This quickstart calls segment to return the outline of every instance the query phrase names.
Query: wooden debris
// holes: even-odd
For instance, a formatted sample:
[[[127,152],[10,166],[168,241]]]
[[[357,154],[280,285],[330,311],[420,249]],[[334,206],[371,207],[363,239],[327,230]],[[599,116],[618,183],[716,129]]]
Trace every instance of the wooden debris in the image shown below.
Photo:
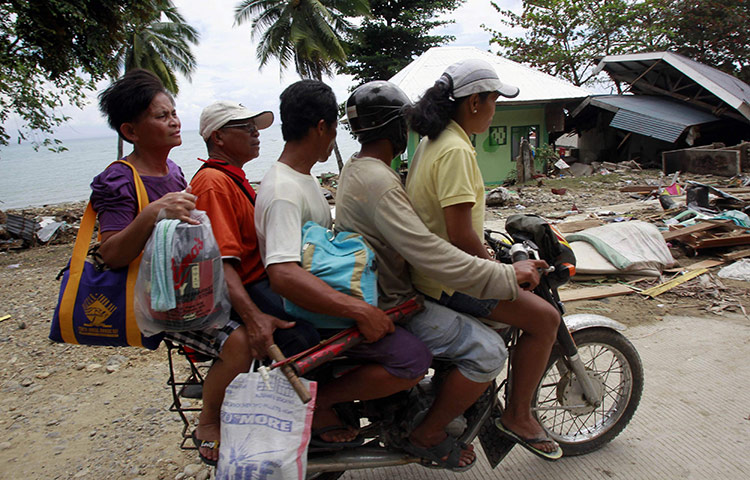
[[[554,225],[561,233],[565,234],[569,233],[573,233],[587,229],[603,225],[602,221],[598,219],[589,219],[585,220],[565,222]]]
[[[701,269],[692,271],[673,279],[643,291],[639,293],[653,298],[693,278],[700,276],[708,271],[705,267]]]
[[[664,272],[671,273],[677,273],[685,271],[691,271],[698,270],[704,268],[706,269],[721,265],[722,265],[726,262],[723,260],[714,260],[708,259],[693,264],[686,267],[679,267],[675,268],[665,269]]]
[[[732,261],[750,256],[750,249],[744,249],[742,250],[738,250],[720,255],[724,261]]]
[[[672,230],[661,233],[665,241],[677,241],[682,243],[694,250],[709,248],[726,247],[744,245],[750,245],[750,233],[747,233],[747,228],[736,225],[730,220],[703,220],[696,224],[688,227],[677,228]]]
[[[616,285],[591,287],[578,289],[568,289],[560,290],[559,293],[561,301],[566,302],[582,300],[603,298],[624,295],[634,293],[635,290],[629,286],[621,284]]]
[[[673,230],[662,232],[662,235],[665,241],[669,241],[675,239],[679,239],[695,233],[703,232],[709,230],[722,226],[735,225],[731,220],[719,220],[717,221],[703,221],[687,227],[676,228]]]
[[[715,235],[700,238],[692,245],[695,249],[712,248],[745,245],[750,245],[750,234],[740,234],[738,235],[729,234],[722,236],[713,236]]]
[[[7,314],[9,315],[5,315],[1,317],[0,318],[0,322],[4,321],[12,317],[10,316],[12,315]]]

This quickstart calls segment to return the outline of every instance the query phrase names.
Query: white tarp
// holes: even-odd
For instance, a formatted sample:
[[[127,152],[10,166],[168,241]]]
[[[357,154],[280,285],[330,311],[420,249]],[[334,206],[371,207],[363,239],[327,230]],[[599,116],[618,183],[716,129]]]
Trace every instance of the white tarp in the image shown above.
[[[609,274],[620,273],[640,275],[659,276],[664,268],[669,268],[674,264],[674,260],[659,230],[652,224],[639,221],[614,223],[592,228],[566,236],[576,256],[576,272],[583,274]]]
[[[730,279],[745,281],[750,281],[750,259],[746,258],[724,267],[718,272],[718,277]]]

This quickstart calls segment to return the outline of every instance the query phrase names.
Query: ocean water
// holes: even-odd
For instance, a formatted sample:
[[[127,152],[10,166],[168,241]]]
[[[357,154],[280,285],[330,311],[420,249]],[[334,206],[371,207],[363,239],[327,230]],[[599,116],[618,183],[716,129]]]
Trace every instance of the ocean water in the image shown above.
[[[69,151],[55,153],[40,149],[37,153],[30,144],[12,145],[0,148],[0,210],[86,200],[90,195],[90,181],[116,158],[117,148],[117,136],[113,132],[111,136],[100,138],[68,140],[63,142]],[[270,166],[278,159],[284,145],[279,124],[261,131],[260,156],[243,167],[250,182],[260,181]],[[188,181],[202,164],[196,158],[206,158],[205,144],[197,131],[182,131],[182,145],[173,149],[169,157],[181,167]],[[340,126],[337,135],[337,142],[344,161],[358,150],[358,144],[349,132]],[[316,175],[329,172],[339,173],[334,154],[326,162],[316,164],[311,171]],[[130,145],[126,143],[124,147],[125,155],[131,152]]]

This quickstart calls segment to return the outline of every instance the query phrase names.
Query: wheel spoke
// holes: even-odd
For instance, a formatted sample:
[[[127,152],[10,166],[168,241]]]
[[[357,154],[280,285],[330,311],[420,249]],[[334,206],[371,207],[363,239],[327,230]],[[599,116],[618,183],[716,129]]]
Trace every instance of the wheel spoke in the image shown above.
[[[568,371],[563,375],[557,366],[566,364],[559,357],[553,362],[540,383],[534,404],[534,413],[542,425],[560,442],[565,445],[589,443],[602,436],[619,422],[630,400],[633,387],[633,374],[628,357],[620,351],[617,343],[610,340],[614,335],[609,336],[600,332],[588,332],[584,338],[594,340],[578,342],[578,352],[589,377],[592,381],[597,392],[601,396],[599,405],[586,407],[580,382],[576,378],[571,378],[572,372]]]

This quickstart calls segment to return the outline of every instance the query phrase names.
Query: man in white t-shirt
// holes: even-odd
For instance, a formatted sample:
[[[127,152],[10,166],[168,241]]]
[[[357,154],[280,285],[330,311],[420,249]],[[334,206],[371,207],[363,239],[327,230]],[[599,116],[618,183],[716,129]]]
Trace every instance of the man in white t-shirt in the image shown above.
[[[330,87],[316,80],[303,80],[288,87],[281,95],[280,114],[285,145],[280,157],[263,179],[257,196],[255,220],[261,254],[273,290],[297,305],[312,312],[352,319],[368,342],[347,351],[347,356],[362,359],[368,363],[350,373],[320,386],[316,402],[316,410],[313,422],[313,441],[316,445],[333,443],[350,445],[362,442],[355,427],[342,424],[332,407],[335,403],[384,397],[413,386],[424,376],[431,362],[431,354],[425,345],[402,327],[396,326],[383,311],[357,298],[338,292],[300,266],[301,228],[309,220],[328,228],[332,225],[330,210],[317,181],[310,173],[312,166],[327,159],[332,151],[336,135],[338,110],[335,97]],[[330,324],[313,322],[324,336],[332,331]]]

